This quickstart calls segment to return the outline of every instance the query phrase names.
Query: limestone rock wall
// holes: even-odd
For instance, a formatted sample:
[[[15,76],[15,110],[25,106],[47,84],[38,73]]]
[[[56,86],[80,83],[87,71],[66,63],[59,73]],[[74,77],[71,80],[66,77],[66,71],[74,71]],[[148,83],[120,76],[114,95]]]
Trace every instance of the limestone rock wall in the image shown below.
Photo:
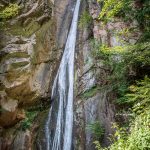
[[[95,146],[94,141],[97,140],[94,134],[88,127],[91,124],[98,122],[100,123],[104,131],[104,135],[102,137],[101,141],[101,145],[105,147],[111,144],[111,142],[108,137],[114,132],[112,128],[112,123],[116,121],[116,117],[115,114],[116,110],[114,102],[116,98],[116,96],[111,87],[107,82],[107,78],[110,73],[102,62],[101,60],[95,60],[92,54],[94,50],[90,43],[94,39],[102,44],[106,44],[112,47],[116,46],[120,46],[124,44],[123,41],[133,44],[139,39],[141,33],[139,29],[138,30],[138,25],[136,21],[128,23],[122,21],[121,19],[117,18],[113,22],[109,22],[106,24],[98,19],[98,16],[102,8],[102,6],[95,0],[82,1],[82,9],[80,14],[82,15],[85,10],[89,12],[90,16],[92,16],[92,23],[87,26],[88,27],[79,28],[76,59],[75,89],[75,93],[76,99],[75,99],[74,132],[74,144],[76,150],[94,150]],[[130,28],[136,28],[136,31],[129,34],[118,34],[125,30]]]
[[[23,2],[19,4],[23,7],[22,8],[20,13],[17,17],[6,22],[5,28],[1,31],[1,35],[2,39],[0,43],[1,44],[0,57],[1,58],[0,65],[0,101],[1,109],[0,124],[2,127],[11,126],[11,122],[4,122],[3,115],[9,120],[10,118],[6,114],[12,113],[19,109],[22,109],[26,106],[32,105],[42,99],[50,98],[50,83],[52,82],[54,70],[55,70],[57,62],[59,58],[59,51],[55,50],[55,30],[56,26],[52,17],[53,4],[50,2],[47,3],[38,1],[28,1],[25,3]],[[43,14],[39,12],[43,10]],[[15,119],[15,116],[12,118]]]
[[[75,1],[69,0],[59,1],[61,0],[28,0],[24,1],[24,0],[19,1],[10,1],[18,4],[21,8],[18,15],[15,17],[6,21],[4,26],[0,29],[0,100],[0,149],[10,149],[14,150],[25,149],[27,150],[32,149],[39,149],[40,147],[39,143],[44,141],[43,131],[44,129],[44,124],[50,104],[50,98],[51,90],[53,83],[62,54],[71,22]],[[30,109],[34,109],[38,109],[39,113],[36,118],[34,122],[29,122],[31,124],[30,131],[27,129],[24,130],[20,129],[20,123],[24,120],[25,126],[28,125],[28,119],[30,119],[26,115],[26,111]],[[0,4],[4,5],[8,5],[8,1],[2,1]],[[38,137],[38,141],[34,147],[34,139]],[[38,128],[39,132],[36,132]]]

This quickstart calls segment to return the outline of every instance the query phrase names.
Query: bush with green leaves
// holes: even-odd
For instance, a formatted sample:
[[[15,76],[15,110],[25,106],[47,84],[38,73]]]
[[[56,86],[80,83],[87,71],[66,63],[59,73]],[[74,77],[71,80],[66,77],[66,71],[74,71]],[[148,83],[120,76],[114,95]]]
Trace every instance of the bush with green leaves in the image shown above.
[[[126,80],[127,66],[126,66],[122,57],[123,57],[124,51],[122,47],[118,46],[112,48],[102,44],[96,42],[96,45],[94,40],[93,51],[93,56],[98,62],[100,59],[101,63],[105,66],[105,69],[109,70],[110,73],[106,80],[110,82],[107,83],[115,83],[115,86],[119,84],[120,86],[120,81],[124,81]]]
[[[81,94],[81,98],[87,99],[96,95],[96,94],[99,89],[99,87],[95,86],[92,87],[84,92],[84,93]]]
[[[37,115],[37,111],[27,111],[26,114],[26,118],[21,122],[20,129],[24,131],[30,128],[33,122],[33,121]]]
[[[129,22],[138,21],[142,34],[138,41],[134,45],[124,42],[122,46],[109,47],[109,46],[94,41],[93,51],[93,55],[96,60],[104,64],[105,68],[110,69],[107,79],[110,82],[106,82],[113,87],[117,93],[117,97],[116,102],[122,106],[125,111],[131,112],[132,117],[128,121],[128,127],[123,127],[115,126],[116,130],[113,140],[113,144],[107,148],[102,148],[99,141],[95,141],[96,149],[101,150],[146,150],[150,149],[150,84],[149,71],[147,71],[150,66],[150,4],[150,0],[142,0],[138,1],[132,0],[98,0],[102,5],[102,11],[100,12],[99,19],[104,23],[116,21],[116,18],[120,18],[120,20]]]
[[[140,114],[144,112],[146,110],[150,109],[150,78],[148,78],[147,76],[143,79],[145,80],[138,81],[137,80],[136,85],[131,85],[129,88],[131,92],[125,95],[125,99],[126,98],[128,103],[132,103],[134,104],[133,109],[134,112],[139,114],[140,112]]]
[[[115,128],[117,129],[114,137],[118,139],[107,149],[112,150],[118,150],[116,149],[123,150],[146,150],[150,149],[150,126],[149,128],[150,120],[150,111],[145,111],[145,112],[140,115],[139,115],[134,119],[130,125],[130,128],[129,133],[123,128]]]
[[[128,127],[120,127],[117,125],[113,126],[116,130],[116,132],[113,139],[118,139],[113,141],[115,142],[109,147],[104,149],[102,147],[101,149],[100,143],[96,141],[95,144],[97,149],[100,150],[118,150],[116,149],[123,150],[146,150],[150,149],[150,78],[147,77],[147,76],[143,79],[145,80],[137,81],[136,84],[129,87],[130,92],[124,95],[125,100],[126,98],[126,103],[133,104],[128,106],[133,106],[132,109],[133,116],[134,116]]]
[[[130,0],[127,0],[125,3],[125,0],[99,0],[97,1],[103,3],[103,7],[101,12],[99,16],[99,19],[108,20],[110,20],[114,18],[114,16],[115,16],[120,12],[123,7],[125,7],[125,4]]]
[[[100,11],[99,19],[107,21],[113,20],[114,18],[118,16],[121,17],[127,21],[133,20],[135,19],[141,24],[145,23],[143,25],[148,27],[150,24],[149,16],[150,12],[150,2],[149,0],[145,0],[136,2],[135,0],[98,0],[99,3],[100,1],[103,5],[101,13]],[[139,4],[136,4],[137,3]]]
[[[95,121],[95,122],[88,124],[86,128],[88,130],[93,134],[96,140],[100,140],[104,134],[104,129],[100,122],[99,121]]]
[[[0,11],[0,17],[1,21],[3,19],[8,19],[15,16],[19,13],[20,6],[19,6],[16,4],[8,4],[10,5],[4,8],[4,9]]]
[[[123,21],[128,22],[132,22],[136,20],[139,24],[140,29],[144,32],[143,33],[140,40],[143,42],[149,41],[150,39],[150,1],[148,0],[134,1],[136,0],[96,0],[102,4],[102,10],[99,15],[99,19],[105,23],[109,22],[110,21],[114,21],[116,17],[118,17],[122,19]]]
[[[93,57],[98,61],[100,60],[103,64],[109,71],[110,69],[110,74],[107,79],[109,82],[110,83],[114,84],[115,83],[114,87],[119,87],[123,84],[124,85],[128,85],[127,81],[130,74],[138,69],[142,68],[145,66],[149,66],[150,64],[150,43],[148,42],[142,43],[138,43],[134,45],[127,45],[121,46],[109,47],[94,40],[93,40],[91,44],[93,51]],[[132,68],[133,70],[130,69]]]
[[[79,21],[79,28],[81,28],[81,29],[85,27],[87,27],[91,24],[92,20],[92,17],[89,13],[89,12],[85,10],[82,14]]]
[[[110,74],[108,78],[110,80],[109,84],[115,84],[116,91],[118,95],[117,103],[121,104],[126,105],[132,114],[132,118],[129,122],[129,126],[127,128],[123,127],[115,126],[116,132],[114,139],[114,143],[110,147],[103,149],[98,141],[94,142],[98,150],[119,150],[117,149],[124,150],[146,150],[150,149],[150,126],[149,128],[150,122],[150,79],[147,75],[142,81],[134,81],[130,82],[129,78],[130,68],[131,67],[135,69],[139,69],[145,67],[150,66],[150,45],[149,41],[144,43],[138,43],[134,45],[127,45],[123,47],[121,46],[113,47],[109,47],[106,45],[102,45],[100,44],[95,46],[93,55],[97,60],[101,60],[106,67],[110,69]],[[135,83],[132,86],[131,83]]]

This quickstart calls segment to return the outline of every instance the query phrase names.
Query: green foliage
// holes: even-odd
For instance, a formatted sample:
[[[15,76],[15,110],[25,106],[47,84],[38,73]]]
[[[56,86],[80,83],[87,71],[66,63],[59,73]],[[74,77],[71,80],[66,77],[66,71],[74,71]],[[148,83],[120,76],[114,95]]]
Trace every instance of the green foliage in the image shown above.
[[[107,150],[107,147],[106,149],[101,147],[101,146],[99,141],[95,141],[93,142],[95,145],[96,150]]]
[[[134,1],[136,0],[99,0],[99,2],[103,4],[102,11],[100,12],[99,19],[105,23],[116,20],[117,17],[124,21],[132,22],[137,20],[143,33],[140,38],[135,45],[130,45],[124,42],[122,46],[110,47],[94,41],[93,51],[93,55],[96,60],[100,60],[104,65],[107,70],[110,70],[107,79],[107,83],[112,85],[115,90],[117,94],[117,98],[116,102],[120,104],[124,107],[128,106],[128,111],[132,112],[132,118],[129,118],[128,127],[123,127],[115,126],[116,132],[113,138],[114,143],[109,147],[104,149],[115,150],[146,150],[150,149],[150,87],[150,79],[145,75],[149,74],[145,71],[139,73],[139,71],[150,66],[150,5],[150,1],[148,0]],[[121,36],[127,37],[131,31],[137,29],[124,29],[122,32],[118,33],[120,37]],[[104,150],[101,146],[99,141],[95,141],[96,149],[100,150]],[[140,81],[135,81],[135,79],[140,79],[144,79]]]
[[[29,64],[29,62],[27,61],[22,61],[24,62],[20,62],[12,63],[10,69],[16,69],[20,67],[23,67]]]
[[[98,0],[98,1],[103,3],[103,7],[101,12],[99,16],[99,19],[107,21],[112,20],[117,16],[121,17],[125,20],[127,21],[136,19],[139,23],[140,25],[144,25],[145,27],[149,27],[150,25],[150,15],[149,17],[150,11],[150,4],[149,0],[146,0],[140,1],[140,4],[138,4],[142,6],[136,6],[140,8],[136,8],[135,4],[136,5],[137,5],[135,1],[133,0]]]
[[[121,46],[117,46],[112,48],[113,47],[109,47],[106,45],[102,45],[94,41],[93,50],[93,57],[98,60],[102,60],[101,61],[107,70],[109,70],[110,73],[106,80],[110,82],[109,83],[117,84],[113,86],[120,86],[120,81],[125,82],[126,78],[127,69],[127,65],[125,63],[123,59],[123,54],[124,56],[125,51]]]
[[[140,25],[144,26],[146,29],[150,27],[150,1],[148,0],[143,0],[141,4],[142,4],[142,7],[138,8],[140,9],[135,9],[133,13],[132,13],[134,18],[138,21]]]
[[[115,136],[117,139],[117,141],[109,147],[110,150],[114,150],[118,149],[123,150],[146,150],[150,149],[150,130],[149,126],[150,122],[150,111],[145,111],[144,113],[136,117],[133,121],[130,126],[130,132],[128,135],[127,132],[124,130],[126,129],[120,128],[118,126]]]
[[[9,4],[9,6],[8,6],[1,11],[0,12],[0,19],[8,19],[17,15],[19,12],[20,7],[16,4]]]
[[[113,16],[116,16],[121,10],[125,5],[126,4],[125,0],[98,0],[98,2],[103,2],[104,4],[101,12],[99,16],[99,19],[103,19],[103,20],[107,19],[105,20],[109,20],[111,19],[115,17]],[[127,1],[128,3],[128,0]]]
[[[131,149],[135,149],[139,150],[144,149],[150,149],[150,126],[149,128],[150,122],[150,111],[145,111],[144,113],[136,117],[136,119],[135,119],[133,124],[131,125],[131,129],[128,139],[127,137],[128,141],[128,144],[129,150]]]
[[[87,90],[82,94],[81,93],[81,97],[85,98],[89,98],[94,96],[94,94],[95,96],[99,88],[96,86],[93,87]]]
[[[120,63],[127,63],[127,65],[138,64],[141,66],[148,65],[150,64],[150,43],[148,42],[144,42],[146,43],[138,43],[134,45],[118,46],[113,47],[109,47],[106,45],[99,45],[99,47],[95,53],[96,53],[96,57],[102,59],[107,59],[106,60],[106,61],[104,60],[105,64],[107,64],[106,63],[111,65],[113,63],[111,62],[116,63],[116,62],[120,65],[122,64]],[[117,61],[118,61],[120,62],[118,63]]]
[[[26,118],[22,121],[20,126],[21,130],[25,131],[26,130],[30,128],[33,122],[33,121],[37,115],[37,111],[33,111],[31,112],[27,111],[26,114]]]
[[[27,119],[29,118],[27,118],[23,120],[21,124],[21,130],[25,131],[30,128],[31,124],[31,122]]]
[[[123,47],[121,46],[113,47],[109,47],[106,45],[102,45],[95,41],[93,49],[94,50],[93,55],[97,60],[101,60],[106,68],[109,68],[110,72],[108,79],[110,84],[115,87],[116,91],[118,95],[117,103],[121,104],[128,105],[128,109],[132,111],[132,116],[134,116],[129,123],[129,127],[127,128],[123,127],[115,126],[116,132],[113,139],[114,143],[110,147],[103,149],[98,141],[94,141],[95,145],[98,150],[119,150],[117,149],[124,150],[145,150],[150,149],[150,127],[149,129],[150,121],[150,80],[147,76],[141,81],[137,81],[136,84],[129,87],[130,83],[128,80],[128,75],[130,72],[130,68],[134,68],[135,70],[141,68],[145,66],[150,66],[150,49],[149,51],[150,43],[148,42],[142,43],[138,43],[134,45],[127,45]],[[114,85],[115,82],[115,86]]]
[[[144,42],[146,43],[138,43],[134,45],[130,45],[126,47],[126,51],[127,51],[124,56],[125,62],[129,64],[127,65],[135,65],[140,67],[148,65],[150,65],[150,43],[148,42]]]
[[[147,76],[144,78],[145,79],[139,82],[140,81],[135,82],[138,84],[130,86],[129,88],[131,92],[131,93],[125,95],[125,96],[127,99],[129,103],[134,103],[133,110],[135,112],[139,114],[139,113],[143,113],[145,110],[150,108],[150,78],[147,77]]]
[[[99,121],[95,121],[94,123],[88,124],[86,128],[87,130],[91,131],[91,132],[95,137],[95,139],[100,140],[104,134],[104,129],[100,123]]]
[[[132,103],[133,105],[133,107],[132,112],[134,117],[130,123],[129,127],[128,128],[122,127],[122,128],[117,125],[113,126],[116,130],[116,132],[114,136],[114,139],[118,139],[108,148],[110,150],[118,150],[116,149],[125,150],[146,150],[150,149],[150,126],[149,128],[150,122],[150,78],[146,77],[143,80],[136,82],[136,85],[133,85],[129,88],[131,92],[124,95],[124,99],[125,98],[127,103]],[[99,150],[103,150],[98,142],[96,142],[96,148]]]
[[[93,55],[93,57],[97,60],[101,60],[105,67],[106,68],[110,70],[110,74],[108,78],[106,79],[110,82],[108,83],[115,83],[117,87],[119,87],[123,84],[127,84],[126,81],[131,71],[131,68],[135,69],[134,70],[150,65],[150,43],[148,42],[142,43],[138,43],[134,45],[118,46],[113,47],[109,47],[106,45],[101,44],[95,41],[92,41]]]
[[[92,21],[92,18],[88,11],[84,11],[81,16],[79,22],[79,28],[81,28],[81,29],[85,27],[88,27],[89,23],[90,25]]]
[[[117,90],[118,97],[116,101],[118,104],[123,104],[127,103],[127,98],[125,97],[125,93],[126,95],[129,91],[128,87],[128,83],[127,82],[123,83],[122,81],[122,85],[121,83]]]

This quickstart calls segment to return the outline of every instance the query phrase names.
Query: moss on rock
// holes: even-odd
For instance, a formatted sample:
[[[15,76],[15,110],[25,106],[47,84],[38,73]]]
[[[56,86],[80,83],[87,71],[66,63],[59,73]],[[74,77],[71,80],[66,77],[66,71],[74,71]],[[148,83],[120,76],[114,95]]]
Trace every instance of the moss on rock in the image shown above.
[[[11,33],[13,35],[19,35],[23,36],[28,37],[32,35],[34,33],[39,29],[40,29],[40,25],[34,20],[32,20],[29,24],[24,27],[20,24],[19,23],[17,24],[12,26],[7,32]]]
[[[23,67],[29,64],[29,62],[27,61],[23,61],[25,62],[21,62],[13,63],[11,65],[11,69],[16,69],[20,67]]]
[[[26,76],[26,78],[29,74],[27,71],[23,70],[18,70],[16,73],[16,70],[11,70],[13,71],[9,71],[8,74],[7,72],[5,76],[6,78],[9,82],[13,82],[19,78],[24,79],[22,78]]]
[[[3,61],[7,60],[11,58],[27,58],[31,56],[29,55],[25,52],[16,52],[7,54],[6,55],[2,57],[1,61]]]

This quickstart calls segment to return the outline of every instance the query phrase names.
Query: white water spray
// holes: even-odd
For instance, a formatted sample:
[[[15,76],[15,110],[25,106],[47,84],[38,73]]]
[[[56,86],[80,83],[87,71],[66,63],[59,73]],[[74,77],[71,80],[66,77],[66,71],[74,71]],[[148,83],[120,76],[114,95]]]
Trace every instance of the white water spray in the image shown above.
[[[48,118],[45,127],[45,131],[46,139],[47,147],[46,145],[47,150],[71,150],[72,146],[72,140],[73,120],[73,93],[74,73],[74,57],[75,51],[76,37],[77,31],[78,17],[80,4],[80,0],[77,0],[73,16],[73,18],[71,26],[67,40],[65,47],[64,53],[56,76],[52,90],[52,96],[53,102],[49,112]]]

